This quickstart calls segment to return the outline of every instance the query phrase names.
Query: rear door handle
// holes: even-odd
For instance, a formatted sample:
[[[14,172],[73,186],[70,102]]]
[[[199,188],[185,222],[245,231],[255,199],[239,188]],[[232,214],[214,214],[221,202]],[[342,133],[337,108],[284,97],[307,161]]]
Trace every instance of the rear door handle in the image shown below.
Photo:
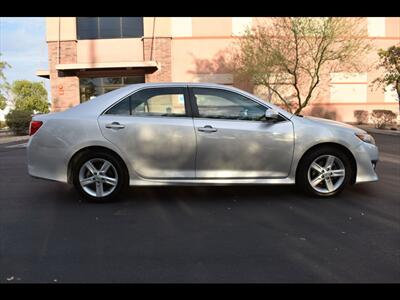
[[[123,125],[118,122],[113,122],[109,124],[106,124],[105,126],[106,128],[113,129],[121,129],[125,128],[125,125]]]
[[[213,132],[217,132],[217,129],[212,127],[211,125],[207,125],[203,127],[199,127],[198,130],[198,131],[210,133]]]

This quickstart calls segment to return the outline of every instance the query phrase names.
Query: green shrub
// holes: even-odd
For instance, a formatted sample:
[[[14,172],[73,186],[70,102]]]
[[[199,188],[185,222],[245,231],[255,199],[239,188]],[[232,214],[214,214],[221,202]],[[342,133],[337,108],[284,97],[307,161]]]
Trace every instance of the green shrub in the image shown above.
[[[7,126],[16,134],[19,135],[28,134],[29,129],[29,125],[32,117],[32,112],[28,111],[20,110],[11,110],[5,117]]]
[[[368,118],[369,114],[368,111],[364,110],[355,110],[354,112],[354,116],[356,119],[357,124],[359,125],[368,123]]]
[[[372,120],[375,126],[375,128],[382,129],[383,129],[387,126],[385,125],[393,124],[393,122],[396,118],[397,116],[393,111],[389,110],[373,110],[371,117]]]

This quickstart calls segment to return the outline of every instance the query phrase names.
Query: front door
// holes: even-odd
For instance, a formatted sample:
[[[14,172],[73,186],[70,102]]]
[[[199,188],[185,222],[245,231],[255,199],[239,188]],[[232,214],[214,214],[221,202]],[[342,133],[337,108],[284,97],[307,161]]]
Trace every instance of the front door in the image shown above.
[[[196,172],[196,178],[282,178],[288,176],[291,165],[294,144],[292,123],[283,117],[280,121],[274,123],[265,121],[265,112],[268,107],[262,105],[255,101],[235,92],[216,88],[202,88],[192,87],[191,91],[195,113],[194,123],[197,139]]]
[[[176,178],[195,178],[195,170],[196,138],[195,136],[186,87],[158,87],[142,89],[136,92],[115,105],[99,118],[99,124],[104,137],[117,146],[125,154],[134,170],[142,177],[155,179]]]

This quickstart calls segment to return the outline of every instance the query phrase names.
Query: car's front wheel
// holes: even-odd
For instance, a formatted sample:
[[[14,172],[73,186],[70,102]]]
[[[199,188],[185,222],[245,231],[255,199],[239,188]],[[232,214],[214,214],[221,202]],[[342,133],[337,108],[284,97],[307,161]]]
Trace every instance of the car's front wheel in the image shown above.
[[[73,174],[73,183],[78,192],[91,202],[107,202],[115,199],[123,187],[126,179],[126,175],[122,163],[112,155],[108,153],[101,152],[94,151],[96,152],[87,152],[80,156],[74,165]]]
[[[301,161],[298,168],[296,183],[305,191],[310,194],[321,196],[332,196],[341,192],[350,181],[351,175],[352,175],[351,162],[349,158],[344,152],[339,149],[327,147],[322,147],[307,154]]]

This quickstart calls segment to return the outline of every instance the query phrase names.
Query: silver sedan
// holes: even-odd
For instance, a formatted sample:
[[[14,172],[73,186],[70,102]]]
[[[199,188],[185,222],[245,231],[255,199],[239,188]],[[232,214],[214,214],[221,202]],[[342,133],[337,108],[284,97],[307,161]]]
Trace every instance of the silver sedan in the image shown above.
[[[81,195],[92,201],[102,202],[114,199],[125,186],[149,185],[228,184],[296,184],[311,195],[330,196],[338,194],[348,184],[374,181],[378,179],[374,169],[378,159],[378,151],[373,138],[361,129],[330,120],[293,115],[248,93],[235,88],[213,84],[187,83],[147,83],[127,86],[100,96],[62,112],[34,116],[30,126],[30,140],[28,146],[28,171],[31,176],[73,184]]]

